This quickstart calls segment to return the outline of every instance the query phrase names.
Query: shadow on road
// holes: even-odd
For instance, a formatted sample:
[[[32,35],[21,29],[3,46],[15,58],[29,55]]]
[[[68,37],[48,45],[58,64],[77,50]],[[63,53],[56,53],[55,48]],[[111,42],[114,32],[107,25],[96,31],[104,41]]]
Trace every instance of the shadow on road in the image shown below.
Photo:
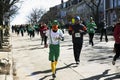
[[[37,71],[32,73],[29,75],[27,76],[32,76],[44,73],[51,73],[51,69],[47,69],[49,70],[39,71]],[[71,68],[69,67],[75,64],[76,63],[72,63],[63,67],[57,68],[57,71],[60,70],[68,68]],[[38,80],[43,80],[48,77],[52,75],[47,75],[43,77]]]
[[[99,60],[103,60],[103,61],[109,58],[113,59],[112,58],[114,57],[110,56],[105,56],[107,57],[102,57],[95,59],[91,59],[87,61],[94,61]]]
[[[19,51],[30,50],[43,49],[44,49],[44,46],[42,46],[39,44],[35,45],[27,45],[14,48],[17,49]]]
[[[109,80],[120,79],[120,75],[117,74],[115,75],[112,77],[110,77],[103,80]]]
[[[81,79],[79,80],[99,80],[104,77],[110,77],[103,80],[109,80],[120,79],[120,75],[117,75],[120,73],[108,74],[108,71],[111,69],[108,69],[106,70],[101,74],[90,77],[89,78]],[[112,76],[114,77],[111,77]]]
[[[29,48],[29,50],[33,50],[40,49],[44,49],[44,47],[32,47],[34,48]]]
[[[60,47],[67,47],[74,46],[70,44],[68,45],[63,45]]]
[[[88,47],[84,48],[85,49],[83,50],[88,52],[84,54],[86,54],[88,58],[88,62],[94,62],[92,61],[96,62],[99,62],[101,64],[106,64],[111,62],[114,54],[113,52],[113,48],[108,46],[100,46],[102,45],[98,46],[94,45],[96,46],[90,47],[86,48]],[[88,55],[88,53],[89,53],[89,54]]]
[[[51,76],[52,75],[47,75],[43,77],[38,80],[42,80],[46,79],[46,78]],[[51,79],[49,80],[54,80],[52,79]]]

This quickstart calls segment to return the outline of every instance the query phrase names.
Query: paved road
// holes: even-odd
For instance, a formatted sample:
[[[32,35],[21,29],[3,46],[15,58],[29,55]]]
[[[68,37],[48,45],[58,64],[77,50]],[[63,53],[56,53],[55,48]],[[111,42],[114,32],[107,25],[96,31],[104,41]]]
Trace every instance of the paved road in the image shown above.
[[[119,59],[114,67],[111,63],[114,53],[112,52],[114,43],[113,38],[112,36],[109,36],[109,42],[100,42],[99,39],[99,35],[95,35],[94,42],[95,40],[95,44],[93,47],[88,44],[88,35],[85,35],[84,40],[83,48],[81,54],[81,61],[79,66],[77,67],[76,67],[73,56],[73,51],[72,47],[71,36],[69,36],[66,32],[65,37],[65,41],[63,42],[61,42],[61,53],[58,64],[57,69],[57,79],[55,80],[120,80],[120,74],[119,76],[120,68],[120,63]],[[24,37],[18,36],[17,35],[13,33],[12,36],[12,41],[13,49],[12,51],[14,60],[16,64],[16,71],[17,73],[16,80],[52,80],[51,72],[50,63],[48,60],[48,54],[49,50],[48,48],[44,48],[43,45],[40,44],[40,36],[35,36],[35,38],[31,39],[25,34],[25,36]]]

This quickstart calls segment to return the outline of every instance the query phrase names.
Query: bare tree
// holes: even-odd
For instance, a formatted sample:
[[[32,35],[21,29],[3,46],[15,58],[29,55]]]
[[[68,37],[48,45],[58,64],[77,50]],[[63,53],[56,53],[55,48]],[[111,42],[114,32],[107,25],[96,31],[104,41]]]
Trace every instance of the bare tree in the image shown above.
[[[32,24],[37,24],[41,18],[42,16],[46,11],[46,10],[39,8],[41,9],[39,9],[35,8],[37,9],[32,9],[32,11],[27,17],[27,21]]]
[[[91,10],[93,15],[92,15],[94,18],[97,25],[99,24],[99,7],[101,3],[101,0],[84,0],[86,4]]]
[[[19,3],[21,1],[19,0],[0,0],[0,25],[3,25],[4,16],[9,18],[15,14],[16,14],[17,10],[18,12],[19,6],[18,8],[15,4]],[[7,16],[6,14],[7,12]]]
[[[47,22],[52,21],[61,17],[59,16],[58,12],[60,12],[60,8],[59,10],[56,6],[51,8],[50,9],[50,10],[48,11],[41,17],[40,21],[42,21],[46,23],[49,23]]]
[[[3,26],[3,21],[5,26],[6,24],[8,27],[9,20],[12,15],[16,14],[17,10],[19,9],[15,4],[20,2],[20,0],[0,0],[0,27],[2,24]],[[0,28],[0,48],[2,48],[3,36],[3,31],[1,27]],[[6,30],[7,30],[7,29],[6,28]]]

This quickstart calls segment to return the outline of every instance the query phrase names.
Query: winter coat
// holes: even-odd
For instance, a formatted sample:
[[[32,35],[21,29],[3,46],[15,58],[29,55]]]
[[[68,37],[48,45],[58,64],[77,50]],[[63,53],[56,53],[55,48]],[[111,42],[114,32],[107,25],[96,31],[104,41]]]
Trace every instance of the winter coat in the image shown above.
[[[113,27],[115,27],[113,35],[115,40],[115,43],[120,44],[120,23],[118,23]]]

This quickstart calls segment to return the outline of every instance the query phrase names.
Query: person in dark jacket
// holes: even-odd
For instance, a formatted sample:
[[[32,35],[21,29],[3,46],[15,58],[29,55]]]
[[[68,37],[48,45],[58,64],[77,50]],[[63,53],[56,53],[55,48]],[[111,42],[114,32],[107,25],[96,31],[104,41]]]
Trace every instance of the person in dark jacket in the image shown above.
[[[20,31],[22,36],[24,36],[24,26],[22,25],[20,25]]]
[[[100,42],[102,42],[103,35],[105,35],[105,41],[108,42],[107,32],[106,27],[107,29],[106,25],[105,20],[103,20],[100,22],[100,26],[101,30],[100,28],[101,31]]]
[[[46,31],[48,30],[48,26],[44,23],[43,22],[40,28],[40,34],[42,39],[41,43],[41,45],[43,41],[44,43],[44,47],[47,48],[48,47],[47,40]]]
[[[82,47],[83,43],[83,36],[87,31],[86,27],[82,24],[80,22],[80,18],[81,17],[77,16],[75,18],[75,23],[72,27],[72,38],[73,46],[74,56],[77,66],[79,64],[80,60],[81,59],[79,59]]]
[[[112,64],[115,65],[116,60],[119,58],[120,54],[120,17],[118,21],[118,23],[113,27],[115,27],[114,30],[113,34],[115,42],[114,46],[115,48],[115,53],[116,53],[114,57],[113,58]]]

